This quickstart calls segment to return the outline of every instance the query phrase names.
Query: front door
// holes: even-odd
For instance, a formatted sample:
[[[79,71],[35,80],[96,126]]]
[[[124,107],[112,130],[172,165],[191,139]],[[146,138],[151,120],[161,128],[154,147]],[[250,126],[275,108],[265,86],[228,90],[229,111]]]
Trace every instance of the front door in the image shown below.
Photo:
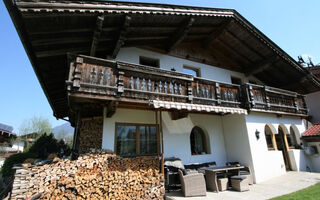
[[[286,138],[286,136],[284,132],[281,127],[279,127],[278,132],[278,134],[275,134],[277,146],[278,150],[281,150],[283,155],[284,160],[286,168],[286,170],[291,170],[289,158],[288,152],[288,148]]]

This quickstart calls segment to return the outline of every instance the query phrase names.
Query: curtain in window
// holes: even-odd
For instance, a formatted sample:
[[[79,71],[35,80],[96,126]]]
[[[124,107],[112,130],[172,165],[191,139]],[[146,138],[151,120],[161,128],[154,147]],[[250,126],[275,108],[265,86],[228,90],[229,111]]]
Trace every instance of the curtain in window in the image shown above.
[[[155,126],[140,126],[140,154],[147,155],[157,154],[157,131]]]
[[[116,152],[118,155],[125,156],[131,156],[136,155],[136,135],[137,129],[136,131],[136,126],[132,126],[118,125],[117,128],[117,135],[116,142],[117,140],[116,148]]]

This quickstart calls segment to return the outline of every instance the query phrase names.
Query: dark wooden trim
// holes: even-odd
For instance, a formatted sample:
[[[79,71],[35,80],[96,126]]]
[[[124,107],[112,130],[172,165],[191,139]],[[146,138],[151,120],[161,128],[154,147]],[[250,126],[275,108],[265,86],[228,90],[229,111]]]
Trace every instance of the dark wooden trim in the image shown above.
[[[111,59],[112,58],[114,59],[117,55],[120,49],[124,44],[126,40],[126,34],[132,18],[129,16],[125,16],[125,18],[123,24],[119,33],[119,36],[117,40],[113,51],[111,55]]]
[[[169,52],[173,49],[180,43],[182,42],[182,41],[187,35],[190,30],[190,29],[193,24],[195,20],[193,17],[190,18],[186,21],[188,22],[185,22],[173,36],[172,40],[169,43],[168,48],[167,46],[167,51]]]
[[[252,63],[252,61],[248,56],[244,55],[244,54],[233,47],[228,43],[221,39],[217,38],[216,40],[220,42],[225,48],[226,49],[230,52],[243,60],[244,60],[249,63]]]
[[[106,116],[107,118],[111,118],[115,113],[118,105],[118,101],[112,101],[108,103],[107,106],[107,111]]]
[[[271,56],[271,57],[264,59],[261,60],[257,62],[250,65],[249,70],[246,71],[245,74],[247,77],[251,75],[254,75],[263,71],[269,68],[273,65],[273,63],[277,62],[280,58],[281,57],[275,56]]]
[[[188,117],[188,113],[189,115],[188,111],[184,111],[174,110],[170,112],[171,114],[171,119],[173,120],[177,120],[182,119]]]
[[[208,35],[204,40],[203,38],[202,45],[205,47],[207,47],[222,35],[227,31],[229,30],[226,30],[230,27],[233,22],[233,21],[231,18],[230,20],[224,23],[219,27],[218,31],[215,30]]]
[[[91,45],[90,56],[95,56],[96,48],[98,44],[99,39],[100,39],[102,27],[103,27],[104,18],[103,14],[102,16],[97,16],[96,25],[93,35],[92,43]]]
[[[263,55],[247,43],[243,40],[236,36],[235,34],[228,30],[226,30],[226,33],[236,40],[242,45],[244,46],[252,52],[253,52],[257,55],[263,59],[265,56]]]

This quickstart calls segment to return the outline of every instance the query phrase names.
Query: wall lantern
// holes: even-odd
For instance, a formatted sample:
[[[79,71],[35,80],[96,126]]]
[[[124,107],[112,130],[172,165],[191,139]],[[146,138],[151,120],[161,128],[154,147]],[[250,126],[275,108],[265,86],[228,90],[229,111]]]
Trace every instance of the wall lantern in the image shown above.
[[[260,133],[256,128],[255,134],[257,139],[261,138],[260,137]]]

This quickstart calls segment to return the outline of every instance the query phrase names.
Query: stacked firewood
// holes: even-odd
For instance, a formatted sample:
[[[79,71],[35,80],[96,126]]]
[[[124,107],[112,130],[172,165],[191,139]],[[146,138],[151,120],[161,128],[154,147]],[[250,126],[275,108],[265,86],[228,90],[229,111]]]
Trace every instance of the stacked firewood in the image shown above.
[[[64,160],[56,160],[57,162],[52,164],[48,164],[38,167],[34,167],[29,169],[32,173],[31,179],[25,191],[22,195],[26,197],[30,197],[41,194],[40,199],[163,199],[164,193],[164,187],[163,176],[159,171],[159,160],[154,157],[122,158],[113,154],[88,154],[80,157],[76,161]]]
[[[103,118],[95,118],[89,119],[91,118],[87,119],[83,119],[81,122],[80,130],[79,135],[79,149],[80,153],[88,152],[89,151],[94,148],[95,149],[101,149],[102,142],[103,122]]]

